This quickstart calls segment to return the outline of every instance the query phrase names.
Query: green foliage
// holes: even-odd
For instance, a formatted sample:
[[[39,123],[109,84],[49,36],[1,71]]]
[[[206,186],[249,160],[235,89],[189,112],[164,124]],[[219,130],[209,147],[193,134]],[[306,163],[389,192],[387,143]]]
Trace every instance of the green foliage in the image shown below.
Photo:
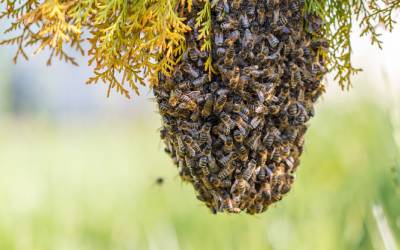
[[[112,88],[129,98],[131,89],[138,94],[137,85],[149,82],[151,86],[158,83],[158,72],[170,76],[186,48],[185,38],[184,34],[190,30],[185,18],[192,8],[192,0],[134,0],[130,1],[120,0],[0,0],[0,5],[6,7],[0,13],[0,20],[11,19],[11,24],[5,32],[12,34],[10,38],[0,41],[0,45],[17,45],[14,61],[21,56],[28,60],[25,47],[36,46],[36,52],[46,49],[52,51],[48,63],[55,57],[76,65],[75,59],[66,53],[65,47],[70,46],[83,54],[87,53],[89,57],[89,64],[93,66],[94,74],[87,83],[103,82],[109,85],[108,96]],[[354,67],[351,62],[352,48],[350,38],[352,27],[352,18],[356,18],[362,30],[361,36],[369,36],[373,44],[382,46],[377,29],[378,24],[391,31],[395,22],[393,15],[400,7],[400,0],[310,0],[306,0],[307,12],[323,18],[323,31],[321,35],[330,41],[330,50],[320,52],[328,62],[331,71],[335,71],[335,77],[343,88],[350,85],[350,76],[360,70]],[[204,7],[197,12],[196,27],[200,30],[198,39],[202,40],[202,50],[212,51],[212,28],[211,11],[216,1],[200,0]],[[87,52],[82,47],[82,33],[87,34],[90,46]],[[205,65],[210,77],[215,72],[212,66],[212,57],[210,56]]]
[[[395,22],[394,15],[400,8],[400,0],[369,0],[365,1],[361,0],[306,0],[307,7],[307,11],[322,18],[323,22],[323,30],[322,37],[326,38],[330,44],[330,49],[325,54],[330,70],[334,72],[335,78],[342,88],[351,87],[351,76],[361,70],[354,67],[351,61],[352,46],[350,37],[353,27],[353,19],[356,19],[361,30],[361,36],[369,36],[372,44],[382,48],[382,42],[380,39],[380,34],[377,28],[379,26],[392,32]]]

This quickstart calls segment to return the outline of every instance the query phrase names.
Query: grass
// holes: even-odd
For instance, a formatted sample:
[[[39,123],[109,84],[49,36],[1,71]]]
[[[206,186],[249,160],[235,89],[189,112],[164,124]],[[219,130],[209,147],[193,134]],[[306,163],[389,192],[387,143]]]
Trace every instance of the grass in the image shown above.
[[[2,119],[0,130],[0,250],[76,250],[181,249],[185,250],[286,249],[385,249],[371,210],[374,203],[382,205],[394,237],[400,239],[400,197],[396,194],[390,170],[395,149],[388,115],[374,102],[365,99],[350,103],[341,103],[335,106],[319,105],[307,136],[306,149],[294,188],[284,200],[260,216],[236,215],[211,215],[205,207],[195,199],[191,187],[181,183],[171,162],[162,151],[161,144],[157,134],[158,120],[131,122],[107,122],[88,125],[81,122],[60,125],[46,120],[22,120]],[[166,179],[164,186],[154,186],[154,181],[159,175]]]

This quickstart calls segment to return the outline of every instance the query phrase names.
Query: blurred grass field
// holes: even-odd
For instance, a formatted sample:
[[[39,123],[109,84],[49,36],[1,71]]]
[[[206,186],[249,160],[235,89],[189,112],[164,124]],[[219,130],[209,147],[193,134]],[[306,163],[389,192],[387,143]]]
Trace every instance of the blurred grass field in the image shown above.
[[[157,132],[160,122],[155,114],[147,119],[131,121],[103,121],[99,122],[73,121],[60,124],[46,119],[12,118],[1,118],[0,132],[0,250],[123,250],[138,249],[161,250],[181,249],[185,250],[286,249],[385,249],[377,223],[372,213],[373,203],[382,206],[392,234],[400,244],[400,197],[396,190],[391,169],[396,151],[392,136],[392,130],[387,112],[375,101],[367,97],[350,97],[341,102],[327,104],[323,101],[317,106],[317,115],[312,121],[306,140],[306,148],[293,190],[283,200],[263,214],[258,216],[238,215],[213,215],[196,199],[190,186],[182,184],[170,159],[165,155]],[[157,177],[163,177],[166,181],[161,187],[154,184]]]

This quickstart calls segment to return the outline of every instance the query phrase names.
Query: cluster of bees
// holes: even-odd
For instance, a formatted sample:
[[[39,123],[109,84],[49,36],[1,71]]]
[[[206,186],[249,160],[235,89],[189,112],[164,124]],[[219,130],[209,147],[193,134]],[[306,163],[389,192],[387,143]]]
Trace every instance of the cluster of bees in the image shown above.
[[[306,123],[314,114],[314,104],[324,91],[321,81],[326,71],[324,60],[319,54],[320,50],[326,50],[328,46],[325,40],[315,38],[322,26],[320,21],[317,17],[303,15],[304,2],[300,0],[231,0],[219,0],[212,10],[213,31],[212,50],[213,65],[217,72],[210,80],[203,67],[210,53],[200,50],[201,43],[198,39],[198,31],[195,25],[195,15],[189,15],[188,24],[194,29],[186,36],[188,48],[172,77],[159,76],[160,84],[153,88],[162,118],[161,137],[165,143],[165,150],[172,158],[183,180],[192,183],[199,199],[214,213],[222,212],[235,213],[243,211],[252,214],[264,212],[269,205],[282,199],[283,195],[289,192],[294,181],[294,173],[300,162],[299,158],[303,150],[304,136],[307,129]],[[201,5],[197,3],[194,7],[200,9]]]

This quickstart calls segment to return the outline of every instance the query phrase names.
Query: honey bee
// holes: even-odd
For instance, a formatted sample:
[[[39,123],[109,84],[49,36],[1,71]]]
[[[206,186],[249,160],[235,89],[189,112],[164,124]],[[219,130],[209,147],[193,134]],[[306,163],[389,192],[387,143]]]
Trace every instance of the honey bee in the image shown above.
[[[186,147],[185,147],[182,139],[180,135],[178,135],[177,138],[176,137],[178,148],[177,146],[178,150],[178,154],[182,156],[186,153]]]
[[[214,112],[219,113],[222,111],[227,101],[227,97],[226,95],[222,95],[218,97],[214,104],[213,108]]]
[[[267,37],[266,36],[268,42],[272,48],[276,48],[274,47],[278,46],[279,42],[278,38],[272,34],[268,34]]]
[[[234,171],[235,170],[233,166],[232,165],[232,164],[227,163],[227,164],[218,174],[218,178],[223,179],[224,179],[231,175]]]
[[[203,117],[207,117],[211,114],[214,104],[214,99],[212,94],[206,94],[205,101],[203,108],[201,112],[201,113]]]
[[[232,32],[231,31],[230,35],[226,38],[224,43],[229,46],[232,46],[240,37],[240,32],[237,30],[236,30]]]
[[[259,166],[263,167],[264,165],[265,167],[268,157],[268,150],[263,150],[259,151]]]
[[[198,78],[199,76],[199,72],[194,69],[193,68],[189,63],[183,63],[181,66],[181,70],[193,78]]]
[[[269,133],[271,132],[267,133],[264,137],[262,141],[264,145],[268,148],[271,148],[273,145],[275,140],[275,136],[271,133]]]
[[[247,162],[248,160],[248,151],[245,146],[244,147],[243,145],[239,147],[238,154],[239,159],[243,162]]]
[[[230,80],[229,83],[232,88],[236,88],[238,85],[240,81],[240,69],[239,67],[235,67],[233,71],[233,75]]]
[[[230,17],[228,21],[222,23],[221,26],[220,26],[223,31],[228,31],[233,30],[238,28],[238,21],[231,18]]]
[[[248,163],[247,167],[243,173],[243,179],[247,181],[249,181],[252,177],[253,175],[257,165],[255,160],[253,159]]]
[[[261,124],[263,120],[260,116],[257,116],[253,118],[250,122],[251,127],[254,129],[255,129]]]
[[[271,186],[269,182],[264,182],[261,187],[260,189],[261,195],[264,200],[269,202],[270,200],[271,202],[272,197]]]
[[[241,132],[245,135],[247,135],[247,134],[249,130],[249,125],[245,122],[241,116],[236,116],[235,122],[236,120],[236,125]]]
[[[236,129],[236,131],[235,129],[233,133],[234,139],[234,140],[238,142],[242,142],[244,139],[244,135],[240,130]]]
[[[232,213],[239,213],[241,210],[238,208],[233,206],[233,202],[228,193],[226,193],[223,195],[222,202],[220,210],[222,211],[226,211],[225,210]]]
[[[248,29],[250,27],[250,23],[246,13],[244,13],[240,15],[239,19],[241,23],[243,28],[246,29]]]
[[[217,46],[219,47],[223,45],[224,41],[224,36],[223,32],[217,31],[215,31],[214,41],[216,45]]]
[[[299,111],[300,113],[300,108],[298,103],[294,102],[295,103],[292,103],[288,106],[287,111],[288,115],[293,117],[298,115]]]
[[[222,57],[225,55],[226,51],[226,49],[222,47],[218,47],[220,48],[217,48],[216,52],[217,56],[221,58]],[[220,71],[219,69],[220,73],[222,73],[221,70]]]
[[[207,74],[203,74],[202,76],[196,79],[192,82],[192,84],[195,88],[199,88],[200,87],[208,82],[208,76]]]
[[[220,116],[221,118],[221,120],[228,128],[233,129],[235,126],[235,122],[231,119],[229,115],[224,112],[222,112]]]
[[[199,162],[199,167],[202,172],[202,173],[204,176],[208,176],[210,173],[208,167],[208,158],[204,156],[202,157],[200,157]]]
[[[262,27],[266,21],[266,9],[265,9],[263,4],[262,3],[260,4],[259,5],[257,9],[258,18],[258,22]]]
[[[220,1],[219,4],[216,5],[215,9],[217,13],[217,21],[219,22],[223,21],[224,18],[227,13],[229,13],[229,6],[227,6],[227,2],[225,1]]]
[[[235,195],[239,196],[244,194],[250,187],[249,183],[246,180],[242,175],[238,175],[240,176],[236,176],[236,178],[231,188],[230,192]]]
[[[230,152],[234,149],[234,145],[232,137],[228,136],[225,141],[224,144],[223,151],[226,153]]]
[[[230,46],[226,51],[224,60],[224,64],[228,66],[231,66],[233,63],[235,54],[235,50],[233,46]]]
[[[281,154],[279,149],[275,148],[274,148],[271,154],[271,158],[273,161],[277,163],[281,162],[282,159]]]
[[[250,147],[253,150],[257,150],[260,145],[260,139],[262,134],[258,131],[254,132],[250,138],[246,141],[246,145]]]
[[[205,123],[202,127],[199,133],[199,140],[198,140],[201,145],[205,143],[210,144],[211,144],[212,139],[210,134],[211,128],[211,124],[209,123]]]
[[[242,1],[244,0],[233,0],[232,3],[232,8],[236,10],[239,10],[242,4]]]

